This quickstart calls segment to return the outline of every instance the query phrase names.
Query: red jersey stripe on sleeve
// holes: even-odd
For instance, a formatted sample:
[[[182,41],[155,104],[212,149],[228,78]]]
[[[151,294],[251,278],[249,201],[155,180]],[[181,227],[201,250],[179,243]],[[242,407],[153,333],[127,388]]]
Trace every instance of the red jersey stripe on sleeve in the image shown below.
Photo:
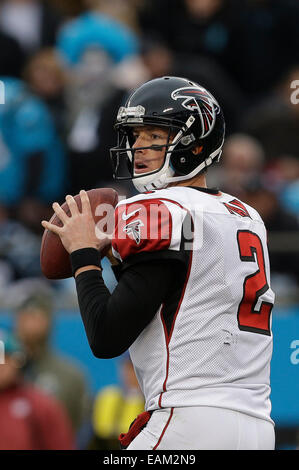
[[[148,200],[143,200],[127,204],[122,204],[118,206],[115,212],[115,228],[112,243],[113,249],[118,252],[122,260],[132,255],[142,252],[150,252],[164,250],[169,248],[171,242],[173,227],[172,215],[167,206],[160,199],[150,199]]]

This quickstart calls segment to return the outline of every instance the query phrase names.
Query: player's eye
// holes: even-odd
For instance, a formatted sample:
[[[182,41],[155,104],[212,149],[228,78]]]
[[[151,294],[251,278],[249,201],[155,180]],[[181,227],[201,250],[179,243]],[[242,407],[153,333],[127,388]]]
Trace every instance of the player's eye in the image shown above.
[[[151,138],[154,140],[163,139],[163,137],[161,135],[154,133],[152,135],[151,133]]]

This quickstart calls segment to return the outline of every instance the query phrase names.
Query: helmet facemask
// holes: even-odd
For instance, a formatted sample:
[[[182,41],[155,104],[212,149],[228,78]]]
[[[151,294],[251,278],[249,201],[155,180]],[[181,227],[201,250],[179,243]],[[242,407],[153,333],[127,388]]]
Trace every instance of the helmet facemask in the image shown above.
[[[169,122],[159,122],[159,120],[151,120],[147,119],[142,123],[138,120],[134,121],[133,119],[127,124],[120,123],[115,126],[118,133],[118,145],[110,150],[114,171],[114,177],[118,180],[132,180],[137,190],[141,192],[146,190],[159,189],[166,187],[173,179],[173,177],[177,172],[171,163],[174,155],[179,154],[181,159],[187,159],[187,156],[195,146],[195,138],[189,130],[195,120],[191,115],[186,123],[174,123],[169,120]],[[145,125],[160,128],[165,128],[168,132],[166,144],[140,147],[133,148],[134,140],[133,131],[135,127],[139,127]],[[162,165],[156,169],[148,172],[136,173],[135,168],[136,152],[140,150],[163,150],[164,148],[165,153]]]

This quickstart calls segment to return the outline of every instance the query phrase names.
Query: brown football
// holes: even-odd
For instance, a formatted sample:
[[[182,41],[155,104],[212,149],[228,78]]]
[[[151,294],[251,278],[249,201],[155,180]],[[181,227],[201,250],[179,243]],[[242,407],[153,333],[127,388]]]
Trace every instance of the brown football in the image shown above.
[[[64,279],[72,276],[70,260],[69,255],[62,244],[59,236],[45,228],[43,235],[41,244],[40,257],[41,270],[45,277],[49,279]],[[114,209],[118,201],[118,194],[113,188],[98,188],[87,191],[90,201],[92,213],[96,224],[98,224],[99,229],[108,234],[112,234],[113,226],[113,217]],[[54,213],[50,220],[50,223],[60,226],[62,225],[58,217]],[[80,211],[82,210],[80,194],[74,196]],[[66,202],[61,206],[66,213],[70,215],[69,207]],[[109,248],[109,246],[98,255],[103,257]],[[105,205],[99,208],[100,204]],[[102,220],[102,223],[98,223]]]

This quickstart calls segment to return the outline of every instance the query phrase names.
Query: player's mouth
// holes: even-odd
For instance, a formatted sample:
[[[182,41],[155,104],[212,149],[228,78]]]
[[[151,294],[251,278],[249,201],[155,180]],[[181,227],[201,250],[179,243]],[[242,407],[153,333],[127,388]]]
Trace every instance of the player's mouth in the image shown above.
[[[149,168],[147,164],[141,161],[138,161],[138,160],[134,162],[134,173],[137,174],[145,173],[149,171]]]

